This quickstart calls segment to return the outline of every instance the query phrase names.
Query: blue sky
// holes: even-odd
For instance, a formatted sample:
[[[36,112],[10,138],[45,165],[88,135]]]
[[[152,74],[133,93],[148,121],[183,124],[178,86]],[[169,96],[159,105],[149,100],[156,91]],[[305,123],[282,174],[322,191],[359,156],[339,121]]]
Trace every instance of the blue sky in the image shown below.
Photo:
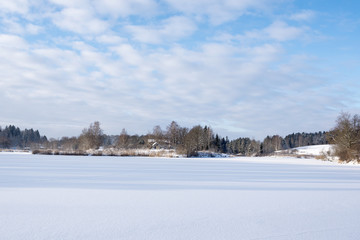
[[[276,134],[285,135],[295,132],[308,132],[328,130],[334,126],[336,117],[343,111],[360,113],[359,81],[360,65],[359,34],[360,30],[359,1],[353,1],[229,0],[185,0],[181,1],[173,0],[101,0],[14,0],[0,2],[0,126],[12,124],[25,128],[35,128],[49,137],[76,136],[93,121],[100,121],[106,134],[119,134],[123,127],[131,134],[145,134],[151,131],[156,124],[164,129],[173,119],[186,128],[198,124],[209,125],[219,134],[230,138],[249,137],[261,140],[266,136]]]

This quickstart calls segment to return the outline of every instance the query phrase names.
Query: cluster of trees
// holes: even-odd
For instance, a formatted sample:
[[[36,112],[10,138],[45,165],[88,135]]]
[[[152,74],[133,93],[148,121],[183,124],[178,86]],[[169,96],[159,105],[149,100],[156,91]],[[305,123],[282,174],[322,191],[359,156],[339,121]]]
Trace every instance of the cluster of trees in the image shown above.
[[[146,148],[175,149],[178,153],[187,155],[188,156],[196,156],[199,151],[207,151],[227,153],[227,145],[229,144],[229,140],[224,138],[220,138],[219,135],[215,134],[211,128],[207,126],[203,127],[198,125],[190,129],[185,127],[181,127],[177,122],[173,121],[164,130],[159,126],[155,126],[152,132],[145,135],[129,135],[124,128],[119,135],[105,135],[98,122],[91,123],[89,127],[84,129],[79,137],[64,137],[60,139],[51,139],[43,144],[43,148],[61,150],[73,152],[80,151],[84,151],[90,149],[107,148],[111,147],[121,149],[141,149]]]
[[[131,147],[137,147],[141,144],[148,143],[144,145],[149,148],[155,148],[176,149],[180,153],[185,154],[188,156],[195,156],[197,152],[206,150],[216,152],[220,152],[225,141],[224,139],[221,140],[217,134],[215,137],[213,130],[207,126],[203,127],[199,125],[192,127],[194,128],[189,129],[185,127],[181,127],[179,124],[173,121],[167,126],[166,130],[162,130],[160,126],[156,126],[153,128],[153,132],[141,137],[142,141],[137,140],[134,136],[128,136],[123,130],[117,142],[117,147],[124,148],[129,147],[129,142],[135,142],[129,140],[133,139],[138,141],[138,144],[132,144]]]
[[[140,136],[136,135],[131,136],[127,134],[126,130],[124,128],[120,135],[105,135],[102,129],[100,122],[96,121],[93,123],[91,123],[89,127],[83,129],[81,134],[77,137],[63,137],[59,139],[50,138],[48,141],[43,144],[43,148],[48,149],[68,151],[69,152],[85,151],[89,149],[98,149],[101,147],[106,148],[111,147],[124,148],[128,149],[133,148],[145,148],[148,146],[146,144],[148,137],[147,135]]]
[[[336,122],[336,126],[329,132],[328,137],[329,142],[335,145],[335,154],[339,157],[341,161],[348,161],[355,160],[360,161],[360,116],[356,114],[352,116],[348,113],[341,113]]]
[[[322,131],[324,132],[308,133],[293,133],[288,135],[284,138],[278,135],[271,136],[267,136],[263,141],[260,146],[260,154],[269,154],[279,150],[284,150],[303,146],[316,145],[324,144],[328,144],[327,135],[329,133]]]
[[[197,125],[191,128],[181,127],[177,122],[173,121],[164,130],[159,126],[155,126],[152,132],[145,135],[129,135],[124,128],[119,135],[105,135],[98,122],[91,123],[89,127],[84,129],[79,137],[71,137],[73,138],[64,137],[59,140],[51,139],[44,144],[44,148],[55,149],[60,149],[66,151],[84,151],[88,149],[98,149],[100,146],[106,148],[110,147],[121,149],[135,149],[150,148],[175,149],[178,153],[190,156],[196,156],[199,151],[206,151],[239,155],[248,156],[264,155],[273,153],[274,151],[287,149],[295,147],[327,143],[325,132],[311,133],[294,133],[283,138],[277,135],[266,137],[262,142],[247,138],[239,138],[231,141],[227,138],[221,137],[213,131],[211,127],[207,126],[204,127]]]
[[[1,126],[0,127],[0,148],[34,148],[39,146],[42,144],[47,141],[47,140],[46,136],[41,136],[38,130],[29,129],[21,130],[19,128],[12,125],[8,125],[3,130]]]
[[[199,151],[207,151],[221,153],[229,153],[228,148],[229,142],[228,138],[221,137],[213,131],[211,127],[197,125],[188,130],[188,128],[179,126],[174,120],[167,127],[165,131],[161,130],[161,127],[159,126],[154,127],[153,133],[150,135],[156,142],[160,146],[165,147],[172,148],[176,149],[179,153],[185,154],[188,156],[196,156]]]
[[[247,138],[239,138],[226,143],[226,152],[232,154],[246,156],[255,156],[260,154],[261,152],[261,142],[253,139]]]
[[[288,135],[284,138],[278,135],[268,136],[261,142],[253,139],[247,138],[239,138],[226,143],[226,152],[228,153],[246,156],[267,155],[279,150],[284,150],[297,147],[304,146],[324,144],[328,144],[327,137],[327,132],[306,133],[302,133],[293,133]]]

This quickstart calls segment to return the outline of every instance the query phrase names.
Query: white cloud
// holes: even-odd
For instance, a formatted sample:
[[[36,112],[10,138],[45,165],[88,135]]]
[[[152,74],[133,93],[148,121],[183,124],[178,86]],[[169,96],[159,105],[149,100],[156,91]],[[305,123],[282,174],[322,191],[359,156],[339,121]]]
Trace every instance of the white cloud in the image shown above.
[[[18,19],[14,18],[7,18],[2,20],[2,30],[7,33],[14,34],[23,34],[24,32],[24,28],[19,22],[18,24]]]
[[[122,45],[115,47],[111,48],[111,50],[117,53],[123,60],[125,62],[129,64],[134,65],[141,66],[142,62],[142,58],[141,56],[131,45],[127,44],[122,44]]]
[[[44,28],[42,26],[36,25],[30,23],[26,25],[25,28],[27,33],[35,35],[38,34],[44,30]]]
[[[303,26],[299,27],[289,25],[283,21],[276,21],[267,27],[263,29],[255,29],[250,31],[246,31],[243,35],[236,35],[222,34],[214,39],[221,41],[226,41],[239,40],[245,42],[250,42],[256,40],[262,41],[266,41],[273,40],[281,42],[296,40],[307,39],[307,35],[309,31],[309,29]]]
[[[156,2],[149,0],[121,1],[108,0],[98,1],[80,0],[82,1],[56,0],[51,0],[53,4],[57,5],[61,9],[51,13],[50,17],[55,25],[62,29],[85,35],[106,34],[116,23],[116,19],[120,17],[126,17],[132,15],[151,16],[156,12],[157,6]]]
[[[103,0],[101,1],[95,1],[94,4],[95,7],[98,12],[104,15],[110,15],[116,18],[121,17],[126,17],[130,15],[150,16],[156,13],[158,7],[156,1],[152,0],[124,0],[120,1],[116,0]]]
[[[188,18],[181,16],[175,16],[164,20],[158,25],[147,26],[131,25],[125,28],[133,35],[133,39],[139,42],[149,43],[153,44],[157,44],[174,41],[190,36],[196,29],[196,25]]]
[[[102,35],[98,35],[100,36],[96,37],[96,40],[100,43],[111,45],[121,44],[122,43],[126,41],[124,38],[120,37],[115,34],[104,34]]]
[[[20,37],[15,35],[5,34],[0,34],[0,48],[4,51],[6,51],[10,49],[22,49],[26,50],[28,46],[28,44]]]
[[[90,0],[79,0],[75,1],[71,0],[48,0],[52,3],[66,8],[89,8],[91,3]]]
[[[278,0],[244,0],[240,1],[232,0],[200,0],[196,1],[190,0],[176,1],[178,0],[166,0],[166,2],[175,9],[184,13],[202,17],[208,17],[213,25],[218,25],[230,21],[234,20],[252,10],[256,11],[260,10],[261,11],[271,8]]]
[[[316,15],[316,13],[314,11],[310,10],[301,10],[303,11],[294,14],[290,16],[291,21],[292,20],[299,21],[309,21],[313,19]]]
[[[5,0],[4,1],[0,1],[0,12],[9,12],[14,13],[25,14],[28,12],[29,4],[28,0],[13,0],[9,1]]]
[[[300,37],[305,31],[303,28],[293,27],[295,26],[290,26],[286,23],[282,21],[276,21],[264,30],[264,34],[265,33],[272,39],[274,39],[280,41],[287,41],[296,39]]]
[[[19,19],[14,17],[15,18],[11,18],[3,19],[1,23],[3,25],[2,30],[7,33],[13,34],[24,35],[26,34],[35,35],[41,32],[43,29],[41,26],[30,23],[25,24],[21,23]]]
[[[53,17],[53,21],[55,25],[62,29],[70,31],[81,34],[97,34],[105,32],[108,29],[109,25],[107,22],[100,19],[96,17],[90,9],[82,8],[65,8],[58,12],[54,13]]]

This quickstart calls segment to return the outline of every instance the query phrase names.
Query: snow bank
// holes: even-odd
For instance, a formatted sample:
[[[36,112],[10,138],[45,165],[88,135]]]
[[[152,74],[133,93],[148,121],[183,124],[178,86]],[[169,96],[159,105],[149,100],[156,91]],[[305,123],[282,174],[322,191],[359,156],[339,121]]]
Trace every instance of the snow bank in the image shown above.
[[[5,149],[7,150],[0,150],[0,154],[31,154],[31,153],[30,151],[20,150],[11,150]]]

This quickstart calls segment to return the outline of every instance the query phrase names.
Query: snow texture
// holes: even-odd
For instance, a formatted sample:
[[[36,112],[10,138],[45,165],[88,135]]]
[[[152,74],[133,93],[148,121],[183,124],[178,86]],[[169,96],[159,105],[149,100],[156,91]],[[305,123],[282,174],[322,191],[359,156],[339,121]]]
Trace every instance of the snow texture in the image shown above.
[[[298,154],[303,155],[311,155],[318,156],[322,154],[325,154],[329,152],[333,152],[332,145],[312,145],[310,146],[306,146],[295,148],[298,152]]]
[[[359,239],[360,231],[358,224],[360,213],[360,167],[356,165],[343,165],[311,159],[302,159],[278,157],[254,158],[171,159],[167,158],[100,157],[70,156],[52,156],[21,154],[0,154],[0,239],[24,240],[29,239],[45,240],[52,239],[151,239],[155,240],[168,239],[217,239],[251,239],[292,240],[309,239],[323,240],[342,239]]]

